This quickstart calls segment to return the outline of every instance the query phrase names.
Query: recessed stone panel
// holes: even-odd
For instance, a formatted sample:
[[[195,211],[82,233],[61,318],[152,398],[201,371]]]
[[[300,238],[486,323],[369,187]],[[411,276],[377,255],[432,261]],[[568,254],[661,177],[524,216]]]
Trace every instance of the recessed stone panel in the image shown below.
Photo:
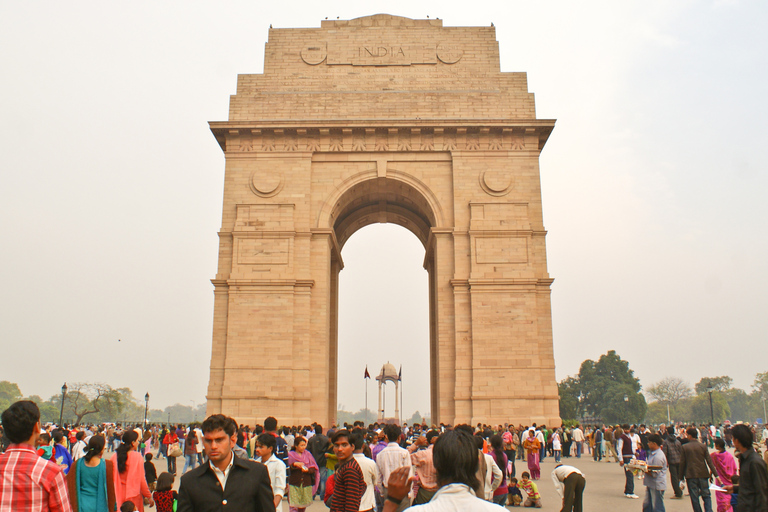
[[[527,238],[523,237],[479,237],[475,239],[475,250],[476,262],[479,264],[524,264],[528,262],[527,249],[528,249]]]
[[[237,262],[241,265],[272,265],[276,264],[285,265],[289,263],[290,247],[290,239],[284,239],[258,238],[260,239],[245,238],[238,240],[237,246],[238,256]]]

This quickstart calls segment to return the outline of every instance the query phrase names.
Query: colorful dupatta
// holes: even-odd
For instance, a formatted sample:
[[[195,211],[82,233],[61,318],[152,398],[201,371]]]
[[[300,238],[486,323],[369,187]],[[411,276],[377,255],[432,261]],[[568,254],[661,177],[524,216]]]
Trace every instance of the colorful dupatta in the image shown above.
[[[722,452],[716,451],[711,453],[711,458],[718,475],[716,482],[719,486],[732,485],[731,477],[738,473],[736,462],[733,456],[727,451]],[[715,491],[718,512],[731,512],[732,508],[730,503],[731,499],[731,495],[721,491]]]

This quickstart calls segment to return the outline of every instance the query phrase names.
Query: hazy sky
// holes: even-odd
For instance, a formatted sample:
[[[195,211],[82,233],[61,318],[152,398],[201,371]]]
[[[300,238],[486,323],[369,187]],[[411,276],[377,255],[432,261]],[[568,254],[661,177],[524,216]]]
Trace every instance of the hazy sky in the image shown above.
[[[695,382],[703,376],[727,374],[747,390],[757,372],[768,371],[765,345],[768,328],[768,209],[766,205],[768,146],[768,3],[762,0],[581,2],[481,1],[457,4],[395,0],[378,5],[368,2],[0,2],[0,341],[0,379],[18,382],[23,393],[51,397],[65,381],[101,381],[152,396],[150,407],[203,402],[208,380],[213,304],[212,278],[216,270],[225,159],[206,122],[227,120],[229,96],[235,92],[237,74],[261,73],[268,28],[318,27],[324,17],[348,19],[381,12],[415,18],[440,17],[446,26],[495,26],[504,71],[526,71],[539,117],[559,119],[540,159],[549,270],[551,277],[557,379],[576,373],[582,360],[616,349],[646,386],[669,374]],[[374,375],[386,360],[403,367],[406,413],[429,410],[426,272],[422,269],[423,249],[414,235],[397,227],[376,225],[357,232],[343,250],[346,267],[341,276],[341,347],[362,343],[372,351],[367,361],[354,360],[340,376],[339,402],[352,411],[364,406],[363,364]],[[376,391],[371,382],[369,407],[375,409]]]

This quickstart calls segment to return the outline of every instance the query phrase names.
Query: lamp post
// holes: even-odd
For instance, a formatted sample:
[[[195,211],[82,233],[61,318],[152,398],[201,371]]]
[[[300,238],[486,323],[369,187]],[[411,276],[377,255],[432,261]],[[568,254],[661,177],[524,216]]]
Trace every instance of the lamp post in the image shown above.
[[[708,381],[707,387],[707,391],[709,395],[710,406],[711,414],[711,424],[714,425],[714,418],[713,407],[712,392],[714,391],[714,387],[711,385],[711,381]]]
[[[63,417],[63,411],[65,399],[68,388],[66,382],[65,382],[62,387],[61,389],[62,393],[61,406],[59,423],[59,427],[62,427]]]
[[[147,422],[148,408],[148,404],[149,398],[150,396],[148,392],[145,395],[145,405],[144,422],[144,426],[146,429]]]

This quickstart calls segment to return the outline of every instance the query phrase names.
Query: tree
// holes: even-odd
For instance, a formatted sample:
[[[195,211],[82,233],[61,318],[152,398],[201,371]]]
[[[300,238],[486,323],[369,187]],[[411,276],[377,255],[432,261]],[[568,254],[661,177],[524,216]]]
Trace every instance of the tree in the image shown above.
[[[729,413],[727,417],[729,419],[733,422],[742,421],[753,421],[755,417],[752,414],[752,401],[749,395],[741,389],[736,388],[732,388],[722,392],[722,394],[729,408]],[[713,404],[715,395],[713,392]]]
[[[647,393],[655,400],[663,404],[676,405],[682,399],[693,396],[693,391],[688,383],[681,379],[676,377],[666,377],[647,389]]]
[[[598,361],[586,360],[582,362],[578,377],[566,379],[558,386],[561,402],[561,417],[566,418],[576,410],[576,416],[595,416],[612,423],[621,421],[638,422],[644,418],[647,406],[645,398],[640,392],[641,388],[640,382],[629,367],[629,363],[621,359],[615,351],[612,350],[600,357]]]
[[[0,413],[4,411],[15,402],[22,399],[22,394],[17,384],[6,381],[0,381]]]
[[[645,421],[653,425],[666,424],[667,420],[667,406],[658,401],[657,401],[648,404]]]
[[[78,382],[70,385],[65,398],[64,413],[65,418],[74,418],[75,425],[79,425],[86,416],[104,413],[112,417],[117,417],[126,405],[125,396],[105,383],[82,383]],[[61,396],[54,396],[49,401],[60,407]],[[97,421],[98,417],[93,419]]]
[[[575,420],[579,414],[578,407],[578,379],[571,377],[567,377],[558,384],[560,417],[564,420]]]
[[[768,372],[765,372],[756,374],[754,382],[752,386],[753,390],[758,393],[762,400],[768,399]]]
[[[712,418],[712,413],[710,407],[710,402],[708,394],[701,394],[691,399],[691,420],[700,423],[709,423]],[[724,396],[720,393],[712,393],[712,409],[714,413],[714,420],[715,424],[722,422],[730,416],[730,409]]]
[[[725,391],[731,388],[733,379],[727,376],[721,376],[717,377],[706,377],[701,379],[695,386],[695,390],[696,394],[707,393],[709,385],[713,388],[714,391]]]

